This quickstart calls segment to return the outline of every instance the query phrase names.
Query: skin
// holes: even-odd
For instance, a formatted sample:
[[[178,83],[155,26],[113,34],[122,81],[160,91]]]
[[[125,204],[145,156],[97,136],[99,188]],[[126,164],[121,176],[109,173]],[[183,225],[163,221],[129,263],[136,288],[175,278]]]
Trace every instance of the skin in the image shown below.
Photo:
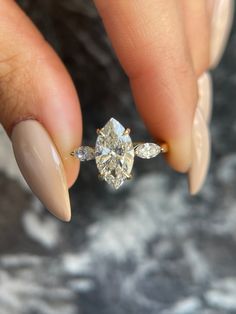
[[[148,129],[156,140],[168,142],[170,148],[167,158],[168,163],[176,170],[182,172],[187,172],[191,164],[191,132],[194,114],[198,98],[197,79],[209,67],[210,15],[210,1],[204,0],[135,0],[131,1],[123,0],[95,0],[94,2],[103,21],[107,32],[119,60],[130,81],[132,92],[138,109]],[[65,169],[69,188],[74,183],[79,172],[79,162],[69,157],[70,152],[81,144],[82,130],[82,121],[79,100],[75,88],[67,71],[59,58],[30,20],[13,0],[0,0],[0,121],[10,137],[12,129],[17,122],[30,118],[34,118],[40,121],[52,138],[62,158]]]

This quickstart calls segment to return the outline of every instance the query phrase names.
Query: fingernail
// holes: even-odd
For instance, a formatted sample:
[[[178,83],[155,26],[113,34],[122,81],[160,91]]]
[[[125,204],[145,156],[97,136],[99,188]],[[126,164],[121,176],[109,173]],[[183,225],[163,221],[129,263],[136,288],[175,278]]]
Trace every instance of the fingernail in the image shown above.
[[[209,164],[210,156],[210,141],[208,128],[206,122],[200,109],[197,107],[195,114],[193,125],[192,136],[192,163],[189,172],[188,176],[189,182],[189,190],[191,195],[198,193],[202,186],[205,180],[207,173]]]
[[[212,110],[212,82],[211,75],[207,72],[205,72],[198,80],[199,99],[198,106],[200,109],[202,113],[205,120],[208,124],[210,122]]]
[[[212,7],[211,31],[210,55],[210,59],[211,69],[217,66],[224,52],[233,22],[234,8],[234,0],[215,0]]]
[[[64,221],[70,221],[71,213],[69,196],[64,168],[60,157],[48,133],[40,123],[34,120],[27,120],[19,123],[13,129],[11,137],[15,157],[19,167],[26,181],[29,185],[31,189],[49,211],[58,218]]]

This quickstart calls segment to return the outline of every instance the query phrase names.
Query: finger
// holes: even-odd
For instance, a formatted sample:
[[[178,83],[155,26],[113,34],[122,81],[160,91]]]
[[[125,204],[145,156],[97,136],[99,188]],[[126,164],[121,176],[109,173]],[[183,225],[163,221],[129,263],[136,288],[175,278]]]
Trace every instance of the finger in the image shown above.
[[[70,220],[70,211],[67,184],[70,186],[74,181],[77,175],[79,166],[78,162],[68,157],[71,151],[80,144],[81,134],[81,116],[76,92],[68,73],[55,53],[36,29],[31,22],[13,1],[1,0],[0,25],[0,120],[12,140],[16,158],[24,176],[32,189],[49,209],[61,219]],[[24,121],[30,119],[32,121]]]
[[[230,33],[232,27],[234,14],[234,0],[206,0],[209,12],[210,18],[210,36],[210,64],[211,68],[216,67],[220,61],[225,50]]]
[[[181,3],[184,17],[183,21],[184,21],[186,35],[190,49],[195,72],[198,77],[209,68],[210,41],[210,19],[207,5],[206,0],[181,0],[180,3]]]
[[[208,126],[211,114],[212,102],[212,96],[211,79],[210,75],[206,72],[209,67],[210,60],[210,18],[206,1],[181,0],[184,16],[185,31],[187,36],[195,71],[198,78],[198,99],[197,108],[195,112],[192,133],[192,159],[191,166],[188,172],[189,186],[189,192],[193,195],[199,192],[205,180],[209,166],[211,149],[210,148],[210,136]]]
[[[196,194],[200,189],[204,183],[208,168],[210,159],[210,140],[209,133],[206,122],[209,122],[212,104],[212,95],[211,78],[209,74],[206,73],[200,77],[198,81],[199,89],[199,99],[198,106],[199,110],[196,111],[196,115],[194,120],[193,133],[192,160],[192,164],[188,174],[189,182],[189,189],[191,194]],[[233,20],[234,2],[233,0],[206,0],[206,6],[208,10],[209,22],[209,67],[215,67],[219,63],[226,46]],[[203,34],[200,23],[198,27],[200,34]],[[194,37],[194,31],[190,36]]]
[[[191,161],[191,133],[194,110],[197,102],[197,88],[196,79],[184,30],[183,18],[179,1],[163,0],[136,1],[116,0],[94,0],[111,40],[123,67],[129,77],[137,107],[147,126],[156,139],[168,142],[169,146],[168,160],[171,166],[179,171],[188,171]]]

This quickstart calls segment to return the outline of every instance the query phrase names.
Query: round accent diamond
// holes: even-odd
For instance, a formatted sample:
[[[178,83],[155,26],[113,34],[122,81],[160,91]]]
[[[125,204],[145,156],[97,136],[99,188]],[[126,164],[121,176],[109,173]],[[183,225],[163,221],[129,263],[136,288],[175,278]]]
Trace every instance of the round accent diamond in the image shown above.
[[[161,154],[161,147],[158,145],[154,143],[141,143],[143,144],[138,144],[135,148],[135,154],[139,157],[144,159],[148,159],[156,157],[160,152]]]
[[[113,118],[112,117],[102,129],[98,131],[98,135],[95,148],[95,158],[98,169],[101,177],[114,188],[117,189],[129,178],[132,170],[134,159],[134,150],[132,142],[129,133],[128,129],[125,129],[118,121]]]

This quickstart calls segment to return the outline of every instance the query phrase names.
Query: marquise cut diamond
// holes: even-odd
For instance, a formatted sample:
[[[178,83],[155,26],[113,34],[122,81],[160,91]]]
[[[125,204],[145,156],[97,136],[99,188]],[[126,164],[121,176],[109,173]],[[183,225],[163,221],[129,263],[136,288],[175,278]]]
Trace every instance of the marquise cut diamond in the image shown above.
[[[138,144],[135,148],[135,154],[139,157],[144,159],[148,159],[156,157],[160,152],[161,154],[161,147],[158,145],[154,143],[141,143],[143,144]]]
[[[114,188],[117,189],[124,183],[124,181],[130,178],[134,160],[134,150],[132,142],[130,137],[123,126],[119,122],[112,117],[103,128],[99,132],[96,143],[95,150],[95,158],[98,170],[102,178]]]

